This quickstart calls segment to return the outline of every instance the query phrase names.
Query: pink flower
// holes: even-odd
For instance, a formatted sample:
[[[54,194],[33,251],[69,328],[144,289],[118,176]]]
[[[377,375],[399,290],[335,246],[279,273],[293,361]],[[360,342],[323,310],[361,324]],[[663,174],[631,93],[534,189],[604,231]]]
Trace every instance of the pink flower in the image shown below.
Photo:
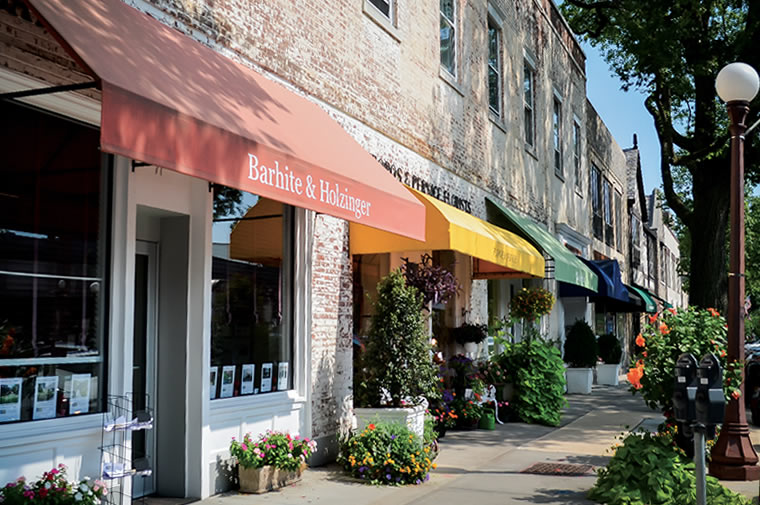
[[[247,451],[248,449],[248,447],[244,442],[241,446],[241,448],[244,450],[242,451]]]

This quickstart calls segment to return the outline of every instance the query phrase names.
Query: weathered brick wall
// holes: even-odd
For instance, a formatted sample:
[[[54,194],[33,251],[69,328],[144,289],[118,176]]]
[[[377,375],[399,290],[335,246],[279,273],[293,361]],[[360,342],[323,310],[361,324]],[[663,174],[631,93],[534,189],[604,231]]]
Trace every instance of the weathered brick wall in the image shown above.
[[[352,284],[351,265],[348,252],[348,225],[345,221],[325,215],[318,215],[315,220],[313,240],[312,287],[311,367],[312,437],[316,439],[320,447],[317,456],[322,462],[336,456],[335,436],[341,429],[350,426],[352,401]]]

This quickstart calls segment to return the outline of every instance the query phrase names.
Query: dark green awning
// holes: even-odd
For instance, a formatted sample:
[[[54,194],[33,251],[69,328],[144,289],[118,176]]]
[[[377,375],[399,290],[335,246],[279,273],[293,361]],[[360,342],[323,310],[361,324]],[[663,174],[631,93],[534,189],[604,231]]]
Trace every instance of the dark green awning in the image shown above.
[[[657,311],[657,307],[656,303],[649,292],[645,289],[640,288],[633,286],[626,286],[634,291],[641,297],[645,304],[645,312],[650,313],[654,313]]]
[[[532,242],[541,249],[544,254],[554,258],[555,280],[583,287],[592,291],[596,292],[598,287],[598,278],[590,269],[547,230],[534,221],[520,215],[516,212],[503,206],[490,198],[485,199],[498,211],[493,223],[515,232]]]

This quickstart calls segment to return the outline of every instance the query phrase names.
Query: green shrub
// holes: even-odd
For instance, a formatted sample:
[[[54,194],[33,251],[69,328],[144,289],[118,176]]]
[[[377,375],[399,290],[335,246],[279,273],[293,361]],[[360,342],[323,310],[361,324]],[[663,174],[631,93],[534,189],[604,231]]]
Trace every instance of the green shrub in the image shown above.
[[[359,368],[356,372],[357,378],[356,405],[363,407],[378,407],[383,406],[398,407],[407,406],[406,401],[414,402],[425,397],[434,398],[439,397],[437,369],[432,362],[431,347],[425,334],[424,319],[422,313],[422,298],[416,288],[407,285],[402,274],[396,269],[379,282],[375,309],[365,349],[359,361]],[[391,396],[386,406],[383,401],[384,395]]]
[[[425,446],[422,441],[405,426],[400,424],[378,423],[370,424],[362,431],[351,435],[342,441],[338,458],[338,463],[353,476],[373,484],[397,485],[416,484],[428,480],[430,470],[437,466],[432,461],[434,454],[431,446]]]
[[[574,368],[589,368],[594,366],[597,361],[597,347],[596,338],[589,324],[582,320],[576,320],[570,329],[566,336],[564,347],[564,361]]]
[[[609,505],[694,505],[696,501],[694,463],[680,455],[675,448],[672,437],[668,434],[639,433],[627,435],[606,467],[598,470],[598,479],[587,496],[592,500]],[[713,505],[750,505],[750,500],[725,488],[714,477],[708,476],[706,488],[707,502]]]
[[[597,342],[599,354],[599,356],[605,364],[620,364],[622,355],[622,348],[616,336],[611,333],[604,334],[599,337]]]
[[[542,339],[536,338],[514,344],[504,341],[500,343],[506,347],[499,361],[509,364],[514,378],[515,395],[511,405],[523,422],[556,426],[560,423],[562,409],[566,403],[564,396],[565,383],[564,366],[558,349]]]

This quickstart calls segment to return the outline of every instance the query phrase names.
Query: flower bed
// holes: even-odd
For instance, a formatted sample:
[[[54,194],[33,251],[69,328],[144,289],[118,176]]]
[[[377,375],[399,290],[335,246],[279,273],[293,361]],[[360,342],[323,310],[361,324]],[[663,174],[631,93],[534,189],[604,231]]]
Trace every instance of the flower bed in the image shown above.
[[[40,479],[34,482],[28,481],[23,475],[15,481],[8,483],[0,489],[0,502],[4,505],[46,504],[53,505],[68,505],[72,504],[91,505],[97,505],[107,493],[107,488],[101,480],[92,480],[86,477],[79,481],[69,482],[66,478],[66,466],[60,463],[58,467],[44,473]]]
[[[437,466],[433,462],[434,452],[432,446],[424,444],[422,440],[414,434],[405,426],[398,424],[377,423],[370,424],[363,430],[351,435],[342,441],[338,461],[350,475],[369,483],[391,485],[419,484],[429,479],[429,472]]]

